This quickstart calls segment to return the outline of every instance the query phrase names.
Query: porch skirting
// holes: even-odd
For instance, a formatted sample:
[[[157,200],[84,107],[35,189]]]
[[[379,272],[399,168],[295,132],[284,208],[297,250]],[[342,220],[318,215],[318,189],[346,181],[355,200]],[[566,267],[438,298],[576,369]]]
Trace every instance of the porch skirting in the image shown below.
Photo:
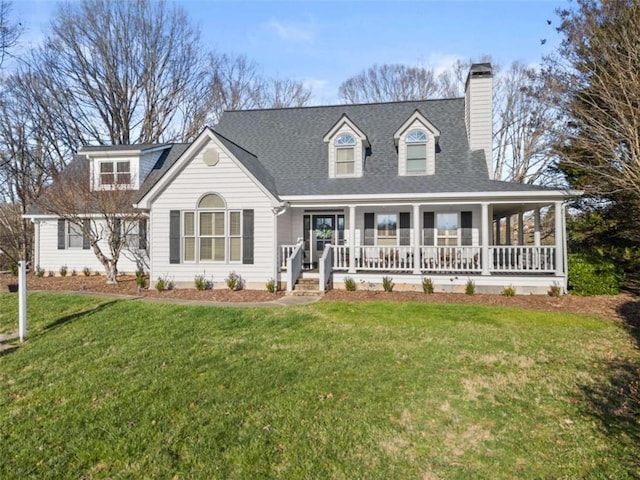
[[[345,272],[333,271],[332,276],[333,289],[344,289],[344,280],[348,277],[354,279],[357,290],[382,290],[382,278],[386,276],[392,278],[395,285],[394,291],[422,291],[422,278],[429,278],[433,281],[435,292],[464,293],[468,280],[474,281],[476,293],[486,293],[501,294],[506,287],[514,287],[517,295],[524,295],[535,294],[546,295],[552,286],[557,285],[563,287],[566,281],[565,276],[553,276],[546,274],[529,274],[525,275],[509,274],[493,274],[486,276],[475,274],[428,274],[418,275],[402,273],[384,272],[359,272],[352,274]]]

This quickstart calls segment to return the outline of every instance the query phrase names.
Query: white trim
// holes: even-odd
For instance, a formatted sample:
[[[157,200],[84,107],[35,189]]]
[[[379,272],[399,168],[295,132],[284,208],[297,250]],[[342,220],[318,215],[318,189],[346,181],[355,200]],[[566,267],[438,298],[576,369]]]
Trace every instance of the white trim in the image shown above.
[[[134,208],[150,208],[150,206],[157,197],[186,166],[207,142],[212,142],[225,153],[266,196],[271,199],[273,206],[279,206],[283,203],[271,193],[224,145],[218,139],[214,131],[207,127],[187,149],[170,168],[156,183],[134,206]]]
[[[370,146],[367,137],[349,118],[346,114],[342,114],[341,116],[331,129],[327,133],[323,138],[323,142],[328,142],[332,141],[337,132],[346,124],[360,139],[367,147]]]
[[[435,137],[437,138],[441,135],[439,129],[432,124],[422,113],[416,110],[400,127],[394,134],[394,141],[397,147],[400,138],[405,132],[407,130],[412,127],[416,120],[423,125],[425,129]]]
[[[509,200],[524,203],[539,203],[543,201],[553,202],[559,199],[565,199],[581,195],[582,191],[570,190],[548,190],[550,191],[508,192],[456,192],[434,193],[408,193],[333,195],[288,195],[281,196],[282,201],[299,202],[301,206],[309,207],[310,205],[304,202],[315,202],[310,206],[323,205],[331,201],[342,203],[347,202],[355,204],[361,203],[365,205],[369,202],[386,201],[385,204],[403,204],[397,200],[407,200],[409,205],[415,201],[436,202],[440,200],[463,200],[476,202],[496,200],[501,200],[505,203],[509,203]]]

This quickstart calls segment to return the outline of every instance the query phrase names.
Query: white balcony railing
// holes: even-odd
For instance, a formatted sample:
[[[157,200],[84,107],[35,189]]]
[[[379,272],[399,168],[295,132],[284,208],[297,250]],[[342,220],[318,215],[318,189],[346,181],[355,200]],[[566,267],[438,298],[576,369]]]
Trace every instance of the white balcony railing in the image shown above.
[[[556,271],[556,248],[552,246],[489,246],[489,258],[494,261],[490,265],[490,271],[495,272],[528,273],[551,273]]]
[[[292,245],[281,245],[279,251],[279,267],[281,271],[287,270],[289,259],[297,245],[296,244]]]
[[[459,247],[446,247],[424,246],[420,248],[421,254],[421,261],[420,270],[424,272],[480,272],[482,268],[481,256],[482,248],[469,246]]]

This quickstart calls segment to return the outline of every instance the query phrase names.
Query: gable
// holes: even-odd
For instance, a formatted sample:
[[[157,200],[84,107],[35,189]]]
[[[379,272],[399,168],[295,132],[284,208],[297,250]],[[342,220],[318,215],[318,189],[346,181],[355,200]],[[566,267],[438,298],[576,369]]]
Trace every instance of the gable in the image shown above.
[[[163,174],[141,197],[136,206],[148,209],[155,200],[181,176],[183,176],[186,169],[197,171],[199,176],[191,178],[191,185],[194,190],[200,191],[213,181],[217,183],[224,179],[230,183],[245,182],[251,183],[259,190],[275,205],[280,203],[277,198],[274,180],[253,154],[246,151],[207,127],[200,135]]]

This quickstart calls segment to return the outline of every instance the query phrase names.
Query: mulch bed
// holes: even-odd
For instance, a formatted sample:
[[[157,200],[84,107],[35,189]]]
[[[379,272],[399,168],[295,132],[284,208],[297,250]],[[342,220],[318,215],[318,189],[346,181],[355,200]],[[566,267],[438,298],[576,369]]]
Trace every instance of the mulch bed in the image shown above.
[[[350,302],[375,301],[443,303],[474,304],[519,307],[544,311],[581,313],[618,321],[640,327],[640,298],[627,294],[609,296],[582,297],[569,295],[558,298],[541,295],[518,295],[510,298],[501,295],[481,294],[471,295],[447,293],[436,293],[428,296],[420,292],[399,292],[330,290],[321,301],[345,301]],[[27,285],[29,290],[61,291],[129,295],[154,298],[227,302],[262,302],[271,301],[283,295],[282,291],[274,295],[264,290],[250,290],[230,291],[226,289],[218,289],[198,291],[194,288],[177,289],[161,292],[152,289],[139,291],[133,276],[119,276],[117,285],[107,285],[103,275],[54,277],[38,277],[30,273],[27,277]],[[17,283],[17,278],[8,274],[0,274],[0,292],[7,292],[9,284]]]

